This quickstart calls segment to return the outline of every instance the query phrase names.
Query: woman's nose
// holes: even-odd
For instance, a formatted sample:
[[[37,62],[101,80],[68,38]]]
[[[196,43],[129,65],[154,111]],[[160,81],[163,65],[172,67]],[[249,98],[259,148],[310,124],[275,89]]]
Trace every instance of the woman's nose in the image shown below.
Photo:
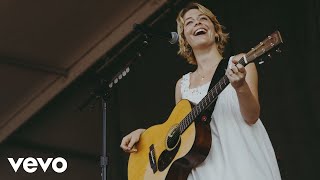
[[[197,20],[196,19],[195,26],[196,26],[200,24],[201,24],[201,22]]]

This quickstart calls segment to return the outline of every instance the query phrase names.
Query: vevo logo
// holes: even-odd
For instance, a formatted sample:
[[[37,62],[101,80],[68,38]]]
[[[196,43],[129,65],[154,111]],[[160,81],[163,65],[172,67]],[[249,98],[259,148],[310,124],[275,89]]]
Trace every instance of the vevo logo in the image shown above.
[[[23,168],[26,172],[30,173],[34,173],[37,169],[38,168],[38,164],[39,162],[41,169],[42,167],[43,172],[46,172],[50,164],[51,164],[53,171],[55,171],[57,173],[63,173],[67,168],[67,161],[63,158],[59,157],[54,159],[53,158],[49,158],[44,162],[45,161],[41,158],[35,158],[29,157],[25,159],[23,158],[19,158],[16,163],[13,158],[8,158],[8,160],[10,163],[14,171],[17,172],[22,163],[23,164]],[[60,167],[58,167],[58,163],[60,163],[63,165]]]

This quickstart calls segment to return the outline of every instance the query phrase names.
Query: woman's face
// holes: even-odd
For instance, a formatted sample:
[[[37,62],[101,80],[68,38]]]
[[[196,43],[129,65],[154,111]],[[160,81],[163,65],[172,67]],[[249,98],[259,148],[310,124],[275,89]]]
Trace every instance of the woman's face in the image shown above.
[[[193,49],[207,47],[213,45],[215,41],[215,31],[214,26],[211,20],[206,15],[202,13],[197,9],[192,9],[188,11],[187,11],[184,16],[183,18],[185,23],[184,24],[184,34],[187,41]]]

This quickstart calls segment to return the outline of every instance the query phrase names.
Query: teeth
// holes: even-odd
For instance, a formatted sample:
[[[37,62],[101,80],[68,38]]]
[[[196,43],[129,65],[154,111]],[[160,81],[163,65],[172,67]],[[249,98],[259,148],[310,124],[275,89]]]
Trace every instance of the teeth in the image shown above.
[[[194,34],[195,35],[196,35],[200,32],[206,32],[206,30],[202,28],[201,28],[197,30],[196,30]]]

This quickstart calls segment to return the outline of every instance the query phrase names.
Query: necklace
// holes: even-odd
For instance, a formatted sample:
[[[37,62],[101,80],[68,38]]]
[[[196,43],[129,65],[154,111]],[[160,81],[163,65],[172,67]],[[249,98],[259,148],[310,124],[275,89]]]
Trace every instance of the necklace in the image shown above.
[[[197,71],[196,71],[201,78],[201,81],[204,80],[205,76],[203,76]]]
[[[205,78],[205,76],[201,75],[198,70],[198,68],[196,71],[199,76],[201,77],[201,81],[203,81]],[[219,62],[213,65],[212,68],[212,70],[215,66],[216,68],[220,62],[219,60]]]
[[[206,76],[201,75],[199,71],[197,70],[196,69],[197,74],[201,77],[201,81],[203,81],[204,80]],[[217,66],[217,64],[213,66],[212,68],[213,70],[213,67]]]

